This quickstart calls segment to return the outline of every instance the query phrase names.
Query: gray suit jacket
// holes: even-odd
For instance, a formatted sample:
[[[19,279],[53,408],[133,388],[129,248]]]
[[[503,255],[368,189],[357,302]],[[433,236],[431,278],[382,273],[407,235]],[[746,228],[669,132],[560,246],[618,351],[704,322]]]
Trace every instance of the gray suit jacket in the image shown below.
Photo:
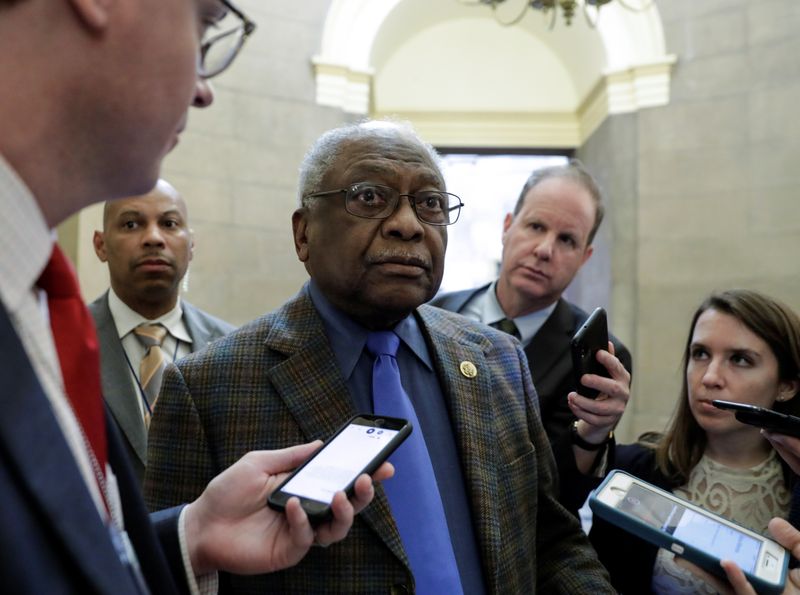
[[[525,348],[525,352],[539,399],[542,419],[546,431],[554,448],[558,452],[556,445],[563,438],[574,418],[567,404],[567,393],[578,389],[572,375],[572,363],[569,345],[571,338],[588,316],[585,311],[563,299],[559,299],[554,310],[531,341]],[[455,312],[462,312],[467,302],[474,297],[487,291],[490,285],[486,285],[478,288],[444,294],[435,298],[430,304]],[[628,371],[632,373],[632,359],[629,351],[620,340],[609,333],[609,338],[614,344],[617,357]]]
[[[147,457],[147,434],[139,404],[140,398],[130,380],[130,372],[123,348],[108,304],[108,291],[87,306],[96,324],[101,353],[101,370],[103,395],[114,420],[122,435],[138,479],[142,483]],[[197,351],[203,348],[210,342],[234,330],[234,326],[202,311],[184,300],[182,300],[183,319],[192,340],[192,350]]]

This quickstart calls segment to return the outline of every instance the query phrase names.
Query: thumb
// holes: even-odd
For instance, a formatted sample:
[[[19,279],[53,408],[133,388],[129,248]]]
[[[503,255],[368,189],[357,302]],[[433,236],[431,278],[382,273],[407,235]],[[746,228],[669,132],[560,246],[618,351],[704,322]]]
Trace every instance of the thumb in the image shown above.
[[[318,440],[312,442],[283,449],[277,450],[251,451],[247,456],[250,464],[255,467],[263,473],[274,474],[291,471],[303,463],[320,448],[322,442]]]

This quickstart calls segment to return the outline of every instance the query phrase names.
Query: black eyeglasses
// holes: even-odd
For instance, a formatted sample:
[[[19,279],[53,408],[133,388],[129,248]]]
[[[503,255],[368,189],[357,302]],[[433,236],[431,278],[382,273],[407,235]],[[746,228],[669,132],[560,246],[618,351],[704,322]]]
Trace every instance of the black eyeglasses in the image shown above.
[[[238,54],[247,39],[256,30],[256,24],[247,17],[228,0],[220,0],[228,10],[224,18],[207,29],[202,39],[198,61],[198,75],[206,79],[216,76],[228,68]]]
[[[458,196],[447,192],[427,190],[411,194],[402,194],[390,187],[368,183],[358,183],[344,189],[318,192],[304,196],[303,202],[305,206],[308,199],[325,195],[344,194],[346,211],[355,216],[370,219],[387,219],[394,213],[401,197],[407,197],[418,219],[424,223],[437,226],[446,226],[457,222],[463,203]]]

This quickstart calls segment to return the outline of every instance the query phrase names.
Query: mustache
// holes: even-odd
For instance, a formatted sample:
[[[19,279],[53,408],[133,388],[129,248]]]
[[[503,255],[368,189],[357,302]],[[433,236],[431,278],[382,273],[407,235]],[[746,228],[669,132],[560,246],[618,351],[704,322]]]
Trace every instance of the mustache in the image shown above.
[[[428,270],[431,268],[430,259],[415,253],[403,251],[387,250],[367,257],[367,264],[399,264],[411,266],[416,266]]]

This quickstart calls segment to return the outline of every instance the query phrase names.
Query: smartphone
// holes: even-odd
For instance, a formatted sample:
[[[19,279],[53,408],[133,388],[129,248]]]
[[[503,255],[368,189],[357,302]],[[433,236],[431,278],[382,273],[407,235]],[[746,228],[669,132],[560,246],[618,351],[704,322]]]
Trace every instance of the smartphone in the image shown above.
[[[717,408],[735,411],[735,416],[738,421],[774,432],[800,438],[800,417],[793,416],[769,409],[747,404],[713,399],[712,404]]]
[[[581,395],[590,398],[597,398],[599,391],[581,384],[581,377],[585,374],[592,374],[610,377],[608,370],[596,360],[597,350],[603,349],[608,350],[608,336],[606,312],[602,307],[597,307],[574,335],[570,343],[573,374],[577,390]]]
[[[778,594],[782,592],[787,574],[789,554],[780,544],[620,470],[613,470],[596,490],[590,494],[589,504],[594,514],[657,546],[669,550],[713,574],[725,579],[725,573],[719,563],[723,559],[734,560],[741,568],[758,593]]]
[[[283,511],[289,498],[296,495],[313,525],[331,518],[330,504],[336,491],[344,490],[350,497],[356,479],[363,473],[372,474],[410,434],[413,428],[408,420],[367,414],[358,414],[349,420],[309,459],[292,473],[268,498],[268,505],[274,509]]]

